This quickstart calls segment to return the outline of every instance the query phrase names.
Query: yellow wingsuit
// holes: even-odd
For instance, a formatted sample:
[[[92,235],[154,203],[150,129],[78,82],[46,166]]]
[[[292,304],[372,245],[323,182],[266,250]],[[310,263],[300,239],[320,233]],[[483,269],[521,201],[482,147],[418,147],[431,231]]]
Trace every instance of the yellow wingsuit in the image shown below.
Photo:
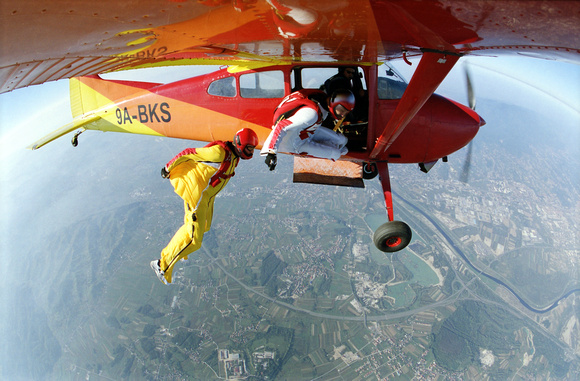
[[[184,223],[161,253],[161,259],[159,265],[168,283],[172,282],[172,271],[175,264],[181,259],[187,259],[188,255],[200,248],[204,233],[210,230],[215,196],[221,191],[235,173],[234,171],[239,161],[239,157],[233,153],[233,147],[230,142],[217,141],[209,144],[202,148],[190,148],[181,152],[166,165],[170,180],[176,192],[184,201],[185,212]]]

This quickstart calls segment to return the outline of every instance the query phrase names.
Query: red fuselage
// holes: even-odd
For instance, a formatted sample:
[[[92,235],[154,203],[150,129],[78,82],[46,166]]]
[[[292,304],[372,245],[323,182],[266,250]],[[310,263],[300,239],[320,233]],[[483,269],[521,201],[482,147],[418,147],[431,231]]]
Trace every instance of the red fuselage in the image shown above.
[[[76,123],[60,135],[76,128],[154,135],[202,141],[229,140],[242,127],[252,128],[258,135],[262,145],[271,130],[274,110],[285,95],[303,88],[318,89],[330,75],[336,74],[338,66],[312,66],[303,64],[299,66],[285,65],[235,72],[228,68],[207,74],[165,84],[110,80],[104,80],[96,76],[74,78],[71,82],[71,97]],[[387,65],[381,65],[379,70],[364,66],[358,67],[357,84],[362,91],[358,112],[361,119],[352,120],[344,126],[344,132],[349,140],[349,153],[342,159],[363,162],[416,163],[430,163],[447,156],[463,147],[471,141],[484,121],[479,115],[467,107],[435,94],[431,95],[419,110],[382,151],[376,146],[400,104],[407,85],[398,74]],[[374,149],[378,154],[370,155]]]

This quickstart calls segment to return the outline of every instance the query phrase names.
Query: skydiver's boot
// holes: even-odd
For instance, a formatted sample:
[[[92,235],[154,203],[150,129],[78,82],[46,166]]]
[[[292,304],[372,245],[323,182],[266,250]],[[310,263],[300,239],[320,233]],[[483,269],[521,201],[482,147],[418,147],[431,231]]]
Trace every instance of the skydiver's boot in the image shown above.
[[[168,284],[167,281],[164,276],[164,271],[161,270],[159,265],[160,261],[161,260],[154,260],[150,262],[150,266],[156,274],[159,280],[163,283],[167,285]]]

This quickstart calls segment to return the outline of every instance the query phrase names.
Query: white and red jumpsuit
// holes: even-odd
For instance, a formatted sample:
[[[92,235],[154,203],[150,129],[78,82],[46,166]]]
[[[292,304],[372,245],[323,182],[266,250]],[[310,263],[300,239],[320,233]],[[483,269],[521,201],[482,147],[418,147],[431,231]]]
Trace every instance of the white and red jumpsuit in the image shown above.
[[[321,90],[301,90],[291,94],[284,98],[275,111],[272,131],[266,140],[261,151],[261,155],[280,152],[337,160],[348,152],[345,146],[348,140],[345,136],[321,125],[329,112],[313,97],[327,97]]]
[[[172,271],[175,264],[181,259],[187,259],[187,256],[201,247],[204,233],[210,230],[213,213],[213,208],[215,197],[224,187],[235,173],[234,171],[239,161],[239,157],[233,152],[233,147],[226,143],[218,141],[209,144],[202,148],[190,148],[183,151],[173,158],[165,167],[175,191],[184,201],[185,214],[184,223],[161,253],[159,266],[169,284],[172,280]]]

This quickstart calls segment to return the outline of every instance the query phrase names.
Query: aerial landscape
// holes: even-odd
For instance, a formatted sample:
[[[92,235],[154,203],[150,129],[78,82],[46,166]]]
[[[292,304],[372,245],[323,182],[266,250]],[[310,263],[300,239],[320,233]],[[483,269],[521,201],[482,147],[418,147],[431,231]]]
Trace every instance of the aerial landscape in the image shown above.
[[[179,379],[318,380],[430,380],[577,379],[580,369],[578,244],[580,191],[577,112],[572,120],[556,108],[544,113],[483,98],[477,107],[487,122],[474,142],[474,164],[467,183],[459,181],[466,148],[424,174],[414,165],[391,166],[396,218],[406,221],[413,228],[413,241],[399,253],[381,253],[372,244],[372,232],[387,219],[379,180],[367,180],[364,189],[292,183],[292,157],[282,157],[275,172],[269,172],[260,157],[241,163],[227,188],[218,196],[212,230],[205,235],[202,249],[175,267],[173,285],[161,285],[149,267],[183,219],[182,203],[158,169],[181,149],[205,143],[119,134],[89,133],[75,150],[66,141],[58,141],[39,151],[16,153],[1,176],[3,197],[2,240],[3,266],[2,298],[11,309],[3,309],[0,378],[11,380],[175,380]]]

